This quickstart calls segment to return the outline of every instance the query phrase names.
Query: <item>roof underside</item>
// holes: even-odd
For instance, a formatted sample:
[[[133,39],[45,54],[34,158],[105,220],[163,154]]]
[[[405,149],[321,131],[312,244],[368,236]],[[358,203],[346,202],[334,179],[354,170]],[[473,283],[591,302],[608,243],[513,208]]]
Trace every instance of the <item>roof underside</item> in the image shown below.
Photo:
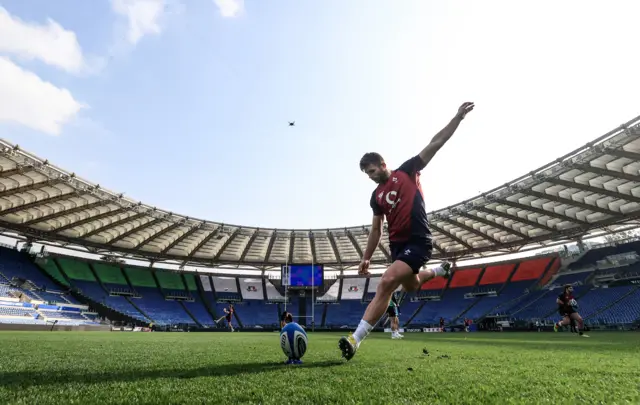
[[[334,229],[292,230],[245,227],[189,218],[135,202],[76,177],[6,142],[0,142],[0,227],[39,240],[82,246],[95,253],[119,253],[131,258],[205,265],[237,264],[264,268],[289,263],[319,263],[343,269],[358,263],[366,246],[370,225]],[[516,252],[570,240],[597,230],[634,221],[640,217],[640,116],[583,147],[530,174],[475,198],[450,207],[432,212],[428,216],[434,238],[434,259],[461,259]],[[389,263],[390,257],[386,228],[382,240],[373,257],[373,263]]]

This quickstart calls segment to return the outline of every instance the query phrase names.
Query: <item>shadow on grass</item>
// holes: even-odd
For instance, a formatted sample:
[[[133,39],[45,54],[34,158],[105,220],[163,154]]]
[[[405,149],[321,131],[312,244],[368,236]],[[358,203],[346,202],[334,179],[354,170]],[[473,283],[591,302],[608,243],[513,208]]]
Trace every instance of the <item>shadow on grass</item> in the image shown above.
[[[104,372],[94,371],[81,372],[81,369],[65,373],[64,371],[47,373],[35,371],[5,372],[0,372],[0,387],[12,389],[17,388],[21,389],[36,386],[42,386],[75,383],[84,384],[89,384],[115,382],[134,382],[149,379],[167,378],[188,379],[203,377],[211,377],[232,376],[240,374],[256,374],[281,370],[287,370],[291,368],[304,369],[328,368],[343,365],[345,361],[324,361],[306,363],[299,365],[286,365],[282,362],[270,362],[214,365],[190,369],[125,370],[121,371],[108,371]]]

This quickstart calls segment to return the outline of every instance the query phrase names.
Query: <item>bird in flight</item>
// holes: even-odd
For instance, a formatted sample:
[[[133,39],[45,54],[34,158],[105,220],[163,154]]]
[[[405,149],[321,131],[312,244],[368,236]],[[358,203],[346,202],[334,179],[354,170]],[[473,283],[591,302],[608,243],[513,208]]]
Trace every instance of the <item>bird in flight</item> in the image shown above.
[[[295,121],[291,122],[289,122],[289,126],[295,126]]]

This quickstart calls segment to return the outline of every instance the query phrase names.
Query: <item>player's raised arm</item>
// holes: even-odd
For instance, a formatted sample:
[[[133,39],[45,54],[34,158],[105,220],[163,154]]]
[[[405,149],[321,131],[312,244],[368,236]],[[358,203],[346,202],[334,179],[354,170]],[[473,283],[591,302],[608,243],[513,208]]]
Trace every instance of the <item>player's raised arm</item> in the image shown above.
[[[424,168],[431,160],[440,149],[451,137],[454,134],[460,123],[465,117],[467,113],[473,110],[474,106],[474,102],[464,102],[459,108],[457,113],[447,126],[446,126],[434,136],[428,145],[420,152],[419,156],[422,161],[422,165],[419,169]]]

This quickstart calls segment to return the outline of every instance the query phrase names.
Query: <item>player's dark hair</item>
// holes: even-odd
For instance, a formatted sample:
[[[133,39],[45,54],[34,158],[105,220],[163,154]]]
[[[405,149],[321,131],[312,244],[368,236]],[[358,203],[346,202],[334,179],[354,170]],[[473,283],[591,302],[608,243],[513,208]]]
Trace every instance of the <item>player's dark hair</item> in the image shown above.
[[[379,153],[374,152],[370,152],[364,154],[360,161],[360,171],[364,171],[367,166],[372,164],[377,166],[381,166],[385,162],[383,158]]]
[[[293,317],[291,313],[287,313],[286,317],[285,318],[285,322],[288,323],[292,323],[293,321]]]
[[[569,288],[573,285],[569,284],[565,284],[564,287],[564,292],[566,293],[568,289]]]

